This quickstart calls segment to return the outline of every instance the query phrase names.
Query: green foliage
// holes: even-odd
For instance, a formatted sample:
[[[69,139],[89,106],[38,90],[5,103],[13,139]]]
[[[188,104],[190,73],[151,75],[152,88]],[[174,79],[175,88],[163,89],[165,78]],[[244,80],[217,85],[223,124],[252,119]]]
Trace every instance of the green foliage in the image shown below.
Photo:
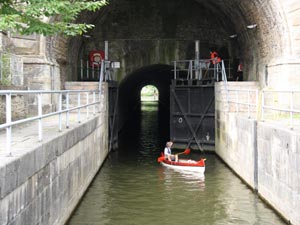
[[[10,56],[7,54],[5,54],[1,53],[0,56],[0,85],[7,86],[11,85],[11,80],[10,63]]]
[[[141,91],[142,94],[150,95],[154,95],[152,94],[158,91],[156,87],[152,85],[147,85],[143,87]]]
[[[107,4],[106,0],[39,0],[1,0],[0,7],[0,31],[10,31],[24,35],[37,34],[48,35],[61,34],[69,36],[81,35],[95,26],[91,24],[79,23],[74,23],[82,11],[90,11],[94,12]]]
[[[144,86],[141,91],[141,101],[157,101],[158,99],[158,91],[156,87],[152,85],[146,85],[148,86]]]

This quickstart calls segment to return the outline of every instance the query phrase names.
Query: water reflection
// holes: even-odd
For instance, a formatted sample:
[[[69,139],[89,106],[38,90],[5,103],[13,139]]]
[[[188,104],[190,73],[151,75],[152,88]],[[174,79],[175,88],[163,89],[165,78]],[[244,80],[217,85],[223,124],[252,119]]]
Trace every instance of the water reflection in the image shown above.
[[[150,105],[150,110],[141,111],[139,116],[132,120],[127,131],[121,134],[120,150],[111,153],[69,222],[69,225],[157,225],[161,224],[170,225],[226,225],[235,224],[279,225],[285,223],[270,209],[218,159],[215,155],[193,152],[188,156],[196,160],[202,157],[207,158],[205,176],[200,177],[196,174],[185,173],[164,167],[156,161],[168,137],[160,130],[169,124],[163,124],[165,120],[157,110],[153,110],[154,105]]]
[[[187,189],[184,191],[192,191],[196,189],[203,190],[205,189],[205,175],[194,172],[188,171],[179,171],[173,170],[170,168],[166,168],[162,166],[158,170],[159,179],[165,183],[166,187],[166,188],[174,185],[174,180],[179,180],[177,181],[183,182],[187,184]]]

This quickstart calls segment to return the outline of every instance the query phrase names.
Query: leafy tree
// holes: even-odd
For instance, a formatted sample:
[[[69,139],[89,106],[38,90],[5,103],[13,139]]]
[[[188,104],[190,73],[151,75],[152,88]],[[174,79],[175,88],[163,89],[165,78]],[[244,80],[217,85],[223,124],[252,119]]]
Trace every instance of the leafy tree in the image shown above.
[[[0,0],[0,31],[10,31],[24,35],[37,34],[48,35],[61,34],[69,36],[81,35],[95,26],[91,24],[79,23],[75,22],[82,11],[92,11],[94,12],[107,4],[106,0]]]

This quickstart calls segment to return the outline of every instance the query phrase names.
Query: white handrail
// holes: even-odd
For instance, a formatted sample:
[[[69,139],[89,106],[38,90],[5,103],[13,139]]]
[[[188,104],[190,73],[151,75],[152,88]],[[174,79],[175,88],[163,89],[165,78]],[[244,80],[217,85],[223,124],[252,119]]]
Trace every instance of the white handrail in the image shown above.
[[[259,91],[255,89],[228,89],[228,104],[233,103],[231,104],[235,104],[235,108],[238,113],[240,112],[240,105],[245,106],[247,106],[247,115],[249,119],[251,117],[250,112],[250,108],[253,107],[255,108],[255,113],[256,117],[254,118],[257,118],[258,106],[258,95]],[[241,95],[240,92],[247,94],[247,98],[240,98]],[[233,92],[235,93],[235,99],[232,99],[230,93]],[[254,101],[251,101],[250,96],[252,95],[250,94],[255,95]],[[246,101],[243,101],[243,99],[246,99]]]
[[[295,124],[295,120],[294,118],[295,114],[300,114],[300,97],[295,99],[295,94],[300,94],[300,90],[262,90],[260,95],[259,90],[255,89],[228,89],[229,93],[231,92],[235,92],[235,100],[232,95],[229,95],[229,103],[232,103],[236,105],[235,109],[238,114],[240,111],[240,105],[247,106],[247,114],[249,119],[251,115],[250,110],[251,106],[256,109],[251,111],[256,113],[256,117],[254,118],[258,119],[257,115],[261,115],[260,121],[266,121],[268,114],[269,117],[278,113],[283,112],[289,115],[289,125],[293,128]],[[275,101],[277,105],[271,104],[269,98],[268,94],[276,95],[278,99],[282,99],[281,102],[277,100]],[[268,118],[269,121],[280,121],[288,119],[283,117],[275,119]],[[248,96],[242,98],[240,93],[244,93]],[[298,109],[294,108],[298,105]],[[285,94],[285,97],[280,95]],[[262,106],[259,109],[259,104]],[[270,111],[275,111],[273,112],[270,113]],[[253,96],[251,99],[251,94]],[[269,109],[269,114],[267,111]]]
[[[78,110],[78,123],[80,123],[80,109],[85,108],[87,109],[87,117],[90,116],[88,107],[93,106],[93,114],[97,113],[96,112],[96,105],[98,105],[99,113],[100,109],[101,97],[101,92],[98,90],[93,91],[89,90],[62,90],[52,91],[32,90],[28,91],[24,90],[18,90],[14,91],[10,90],[0,90],[0,95],[6,96],[6,102],[5,100],[6,108],[6,122],[0,125],[0,129],[6,129],[6,150],[7,156],[12,156],[11,148],[12,136],[12,127],[17,125],[34,121],[38,121],[38,140],[41,141],[43,140],[43,126],[42,119],[52,116],[59,115],[59,131],[63,130],[62,129],[62,114],[66,112],[66,128],[69,128],[69,114],[71,111]],[[12,121],[12,95],[27,95],[29,94],[33,94],[37,95],[37,103],[38,115],[23,119]],[[42,95],[44,94],[57,94],[59,95],[57,111],[43,114],[42,110],[43,106]],[[70,108],[70,93],[77,94],[77,106]],[[81,104],[81,93],[86,93],[86,104]],[[63,94],[66,98],[66,105],[65,109],[63,109]],[[93,98],[92,102],[89,102],[89,93],[92,93]],[[95,97],[98,96],[98,99]]]
[[[300,114],[300,109],[296,109],[295,110],[295,105],[299,107],[300,108],[300,97],[296,98],[297,103],[294,99],[294,94],[300,94],[300,90],[263,90],[262,93],[263,102],[262,109],[263,107],[262,115],[263,119],[266,119],[266,109],[269,110],[277,112],[283,112],[289,114],[289,124],[292,129],[294,126],[294,114]],[[281,101],[277,100],[276,103],[279,106],[274,106],[274,104],[270,106],[269,105],[265,105],[266,100],[265,99],[267,95],[267,94],[271,93],[273,97],[275,92],[276,95],[278,95],[278,99],[282,99]],[[278,94],[287,94],[290,96],[281,96]],[[283,107],[287,105],[289,106],[285,107]],[[277,119],[275,120],[279,120],[281,119]],[[283,119],[284,121],[284,116]]]

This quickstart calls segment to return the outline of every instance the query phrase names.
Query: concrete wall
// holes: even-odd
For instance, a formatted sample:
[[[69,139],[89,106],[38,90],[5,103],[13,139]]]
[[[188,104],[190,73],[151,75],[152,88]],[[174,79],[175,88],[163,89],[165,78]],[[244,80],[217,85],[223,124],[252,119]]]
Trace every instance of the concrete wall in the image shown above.
[[[229,114],[222,113],[222,116],[219,112],[217,116],[218,116],[216,129],[216,147],[215,145],[216,152],[225,162],[228,165],[235,171],[237,172],[239,176],[247,182],[251,187],[256,188],[257,183],[255,174],[256,170],[255,156],[256,150],[256,136],[252,135],[256,133],[256,121],[246,118],[242,116],[237,116],[233,113]]]
[[[34,147],[29,151],[25,151],[19,156],[13,158],[9,158],[9,162],[4,161],[0,165],[0,225],[45,225],[49,224],[54,225],[61,225],[65,223],[89,185],[105,159],[108,153],[108,112],[106,103],[102,112],[96,116],[72,129],[61,133],[53,139]]]
[[[257,135],[258,151],[258,193],[279,211],[283,215],[290,220],[292,224],[300,224],[300,135],[299,131],[291,130],[285,127],[267,123],[259,122],[258,125]]]
[[[215,138],[216,146],[216,152],[224,161],[235,172],[267,202],[286,219],[296,225],[300,224],[300,153],[300,135],[299,131],[290,129],[280,124],[273,124],[265,122],[257,121],[248,117],[247,113],[243,112],[236,113],[234,107],[230,107],[226,102],[226,96],[224,92],[224,84],[218,83],[215,88],[216,100],[215,115],[216,131]],[[229,83],[227,88],[237,87],[236,83]],[[237,84],[247,90],[247,83]]]

